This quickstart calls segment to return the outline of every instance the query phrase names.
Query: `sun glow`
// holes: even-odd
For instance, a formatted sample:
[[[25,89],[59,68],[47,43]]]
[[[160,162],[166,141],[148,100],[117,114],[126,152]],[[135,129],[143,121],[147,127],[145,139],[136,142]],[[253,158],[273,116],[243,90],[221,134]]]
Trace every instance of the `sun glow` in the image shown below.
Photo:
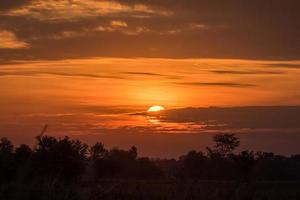
[[[166,109],[162,106],[156,105],[155,106],[151,106],[147,111],[148,112],[158,112]]]

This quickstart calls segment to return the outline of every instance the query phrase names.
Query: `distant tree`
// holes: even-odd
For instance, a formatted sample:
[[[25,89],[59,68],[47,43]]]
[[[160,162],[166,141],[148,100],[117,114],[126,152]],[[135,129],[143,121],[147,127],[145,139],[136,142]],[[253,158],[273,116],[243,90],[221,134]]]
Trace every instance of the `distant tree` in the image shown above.
[[[0,154],[4,155],[7,154],[5,155],[9,154],[12,154],[13,152],[14,147],[10,140],[9,140],[5,137],[4,137],[0,139]]]
[[[234,162],[234,173],[235,177],[233,178],[239,179],[245,181],[247,181],[251,179],[253,175],[253,168],[255,163],[254,152],[252,151],[242,151],[240,154],[236,155],[231,155],[231,158]]]
[[[238,153],[233,153],[240,143],[238,138],[233,134],[220,134],[213,137],[215,143],[212,148],[207,148],[207,154],[200,151],[191,151],[185,155],[181,156],[179,160],[172,159],[170,160],[165,159],[155,160],[147,158],[138,158],[138,149],[134,146],[127,150],[123,150],[116,148],[109,151],[105,149],[103,144],[98,142],[90,148],[85,144],[77,140],[73,140],[68,137],[60,138],[56,138],[48,136],[41,136],[37,137],[37,146],[33,149],[24,144],[15,149],[11,141],[6,138],[0,139],[0,185],[7,183],[11,184],[15,183],[30,182],[51,184],[55,187],[67,183],[73,182],[85,172],[90,181],[92,176],[96,182],[98,178],[121,179],[157,179],[166,177],[171,178],[175,177],[192,179],[213,180],[232,180],[247,181],[251,180],[276,181],[281,181],[300,180],[300,155],[296,155],[288,157],[284,156],[280,156],[272,153],[245,151]],[[91,158],[92,162],[88,162],[88,158]]]
[[[88,150],[88,146],[82,143],[78,140],[70,140],[69,137],[65,137],[62,139],[58,139],[51,137],[47,136],[43,136],[38,138],[38,145],[35,151],[34,156],[35,166],[35,170],[39,175],[54,176],[63,180],[72,180],[76,178],[81,175],[84,171],[86,163],[86,157]]]
[[[288,160],[287,158],[283,156],[276,155],[273,153],[260,152],[256,153],[256,163],[254,169],[254,176],[259,180],[287,180],[289,176],[288,167]],[[296,162],[292,163],[295,167]],[[299,172],[299,170],[298,173],[295,173],[296,176]]]
[[[203,178],[208,174],[205,174],[205,171],[207,171],[206,167],[207,157],[205,156],[203,152],[190,151],[188,154],[180,158],[183,162],[183,167],[181,171],[181,175],[185,176],[183,177],[196,178]]]
[[[137,150],[138,149],[134,146],[132,146],[130,150],[129,149],[129,153],[134,157],[132,158],[136,159],[138,155]]]
[[[115,148],[108,152],[104,159],[105,165],[106,166],[110,168],[106,169],[108,173],[109,174],[114,177],[118,177],[127,178],[131,177],[132,175],[135,171],[133,167],[135,164],[137,156],[137,152],[136,148],[132,148],[128,151]]]
[[[16,165],[13,154],[14,147],[11,141],[4,137],[0,139],[0,182],[4,181],[8,181],[12,179],[15,175],[16,171]]]
[[[136,161],[135,172],[135,178],[144,179],[153,179],[162,178],[164,174],[163,173],[162,169],[160,168],[153,162],[148,158],[138,158]]]
[[[133,146],[128,150],[122,150],[115,148],[107,152],[99,159],[94,160],[94,164],[93,162],[95,173],[98,178],[151,178],[149,179],[159,178],[163,176],[162,170],[153,162],[148,158],[138,158],[138,153],[137,148]],[[96,145],[94,149],[102,149],[100,145]],[[104,151],[99,151],[102,152]]]
[[[36,151],[40,153],[45,153],[50,151],[57,142],[57,139],[53,137],[50,137],[46,135],[47,136],[40,136],[36,137],[37,141],[38,142]]]
[[[90,147],[89,152],[92,160],[96,160],[101,159],[104,157],[106,152],[107,152],[102,143],[97,142],[96,144]]]
[[[156,159],[152,160],[153,163],[161,169],[165,177],[173,179],[179,176],[181,172],[182,164],[181,165],[182,161],[181,158],[183,158],[183,156],[181,156],[179,161],[175,159]]]
[[[213,149],[209,148],[209,147],[207,148],[209,155],[213,156],[214,155],[218,155],[222,157],[225,157],[232,153],[240,144],[240,142],[238,138],[233,134],[218,134],[213,137],[213,141],[215,142]]]
[[[289,158],[288,163],[287,172],[287,176],[288,176],[290,180],[300,180],[300,155],[293,155]]]
[[[22,162],[29,159],[29,158],[32,154],[33,152],[31,148],[27,145],[25,144],[21,144],[20,146],[16,148],[15,152],[15,156],[17,161]]]

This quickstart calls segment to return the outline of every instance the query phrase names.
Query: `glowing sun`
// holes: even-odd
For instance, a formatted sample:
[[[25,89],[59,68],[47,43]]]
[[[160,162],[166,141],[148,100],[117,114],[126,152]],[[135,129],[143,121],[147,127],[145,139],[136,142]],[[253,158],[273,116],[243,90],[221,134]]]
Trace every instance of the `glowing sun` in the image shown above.
[[[157,112],[165,110],[166,109],[162,106],[157,105],[153,106],[152,106],[146,111],[150,113],[151,112]]]

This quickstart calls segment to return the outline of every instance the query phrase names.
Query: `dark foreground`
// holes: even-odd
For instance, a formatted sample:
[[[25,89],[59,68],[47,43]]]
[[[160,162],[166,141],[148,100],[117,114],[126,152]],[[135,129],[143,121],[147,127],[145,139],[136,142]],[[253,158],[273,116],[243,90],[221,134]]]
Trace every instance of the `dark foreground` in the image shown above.
[[[0,200],[100,200],[104,199],[115,200],[142,200],[146,199],[153,200],[190,200],[194,199],[215,200],[300,200],[300,155],[294,155],[287,157],[264,152],[243,151],[238,153],[233,152],[241,142],[232,134],[219,134],[213,138],[215,143],[214,147],[207,147],[206,152],[196,151],[191,151],[177,159],[153,159],[145,157],[139,157],[137,149],[133,146],[130,150],[112,149],[105,149],[103,144],[98,142],[94,146],[89,146],[77,140],[72,140],[68,137],[58,138],[40,135],[34,148],[23,144],[16,148],[7,138],[0,139]]]
[[[140,180],[114,180],[106,180],[94,185],[83,185],[79,186],[69,185],[59,185],[50,183],[44,184],[7,184],[1,185],[0,199],[7,200],[93,200],[99,199],[107,200],[177,200],[199,199],[208,200],[296,200],[300,199],[300,182],[254,182],[246,183],[226,181],[178,181]]]

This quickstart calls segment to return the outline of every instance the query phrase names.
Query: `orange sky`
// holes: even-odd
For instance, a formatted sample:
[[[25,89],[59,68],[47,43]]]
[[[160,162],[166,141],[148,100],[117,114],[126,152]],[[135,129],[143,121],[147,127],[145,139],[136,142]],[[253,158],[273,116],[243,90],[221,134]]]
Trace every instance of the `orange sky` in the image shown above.
[[[0,136],[7,136],[19,143],[33,143],[33,139],[44,124],[49,124],[48,134],[59,136],[66,135],[80,138],[88,142],[102,141],[109,146],[127,147],[133,145],[140,147],[142,155],[175,157],[191,149],[202,149],[209,143],[211,136],[217,132],[227,131],[237,133],[242,139],[243,148],[251,148],[287,154],[299,153],[300,109],[300,1],[290,0],[274,0],[270,1],[254,0],[249,1],[237,0],[150,0],[4,0],[0,0]],[[149,117],[145,112],[151,105],[161,105],[167,108],[162,115]]]
[[[138,146],[149,145],[149,141],[144,138],[149,134],[154,134],[154,138],[159,139],[161,134],[176,134],[178,144],[172,144],[166,139],[158,142],[164,146],[180,144],[182,148],[172,152],[160,154],[167,156],[175,156],[184,150],[191,148],[202,148],[209,140],[208,131],[217,132],[221,130],[213,130],[207,126],[205,120],[194,123],[173,121],[163,121],[145,116],[132,114],[145,112],[152,105],[163,105],[169,110],[190,107],[208,107],[212,106],[227,107],[284,105],[300,105],[300,87],[300,69],[293,67],[299,65],[300,61],[267,61],[216,59],[159,59],[139,58],[135,59],[109,58],[94,58],[92,59],[76,59],[56,61],[47,61],[25,62],[18,64],[3,65],[0,70],[0,88],[1,98],[0,131],[3,136],[8,133],[11,137],[20,142],[32,142],[33,138],[44,124],[49,124],[48,133],[60,136],[67,135],[93,141],[97,138],[107,142],[111,146],[117,146],[126,147],[132,143]],[[275,134],[279,131],[288,131],[288,134],[294,134],[300,127],[288,126],[282,127],[253,127],[229,128],[223,129],[243,133],[247,133],[260,131],[264,134],[272,129]],[[160,156],[159,152],[147,148],[142,150],[145,155]],[[203,133],[199,136],[203,141],[198,143],[191,142],[193,134]],[[258,145],[257,149],[262,149],[271,144],[260,145],[251,143],[251,147]],[[296,150],[288,149],[284,153],[290,153]]]
[[[163,105],[170,108],[192,106],[197,107],[220,106],[267,105],[299,105],[299,70],[289,65],[300,65],[300,61],[264,61],[205,59],[151,59],[141,58],[137,59],[95,58],[91,59],[54,61],[41,61],[1,66],[1,93],[6,95],[0,101],[4,104],[15,100],[20,106],[25,103],[29,106],[46,108],[50,106],[59,107],[84,105],[95,106],[140,106],[145,107],[156,104]],[[22,109],[32,109],[26,106]]]

